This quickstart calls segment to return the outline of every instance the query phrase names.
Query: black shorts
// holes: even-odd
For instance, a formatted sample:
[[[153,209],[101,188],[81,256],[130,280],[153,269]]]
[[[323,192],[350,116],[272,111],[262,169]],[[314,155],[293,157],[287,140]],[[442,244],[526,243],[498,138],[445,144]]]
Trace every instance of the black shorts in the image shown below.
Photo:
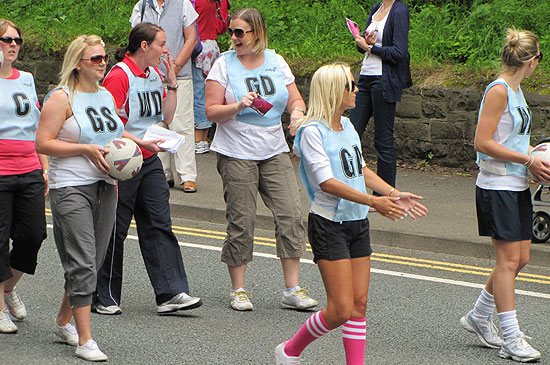
[[[478,227],[480,236],[490,236],[497,240],[506,241],[523,241],[532,239],[532,229],[533,207],[529,188],[521,192],[502,190],[488,190],[476,187],[476,203],[478,223]]]
[[[308,237],[314,256],[314,262],[321,260],[327,260],[332,261],[336,260],[356,258],[370,256],[373,251],[370,244],[369,223],[367,218],[357,221],[347,221],[340,223],[329,220],[313,213],[309,213],[308,220]]]

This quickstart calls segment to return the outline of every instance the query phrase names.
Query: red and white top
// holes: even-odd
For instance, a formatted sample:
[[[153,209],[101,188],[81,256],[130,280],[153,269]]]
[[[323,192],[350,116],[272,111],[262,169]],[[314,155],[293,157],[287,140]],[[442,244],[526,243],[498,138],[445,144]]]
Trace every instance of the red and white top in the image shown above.
[[[42,168],[35,149],[35,134],[40,116],[39,103],[32,74],[13,69],[12,75],[7,78],[0,78],[0,88],[4,97],[0,98],[0,175],[15,175],[27,173]]]
[[[103,85],[114,97],[117,109],[120,110],[118,114],[124,124],[126,125],[128,121],[128,116],[131,115],[130,110],[129,96],[130,82],[128,74],[120,67],[113,67],[103,81]],[[148,79],[151,73],[149,72],[146,73],[138,67],[134,61],[127,55],[122,61],[129,69],[135,78]],[[141,147],[144,159],[153,155],[154,153]],[[163,92],[163,98],[167,97],[165,89]],[[156,74],[160,75],[158,69],[154,68]]]

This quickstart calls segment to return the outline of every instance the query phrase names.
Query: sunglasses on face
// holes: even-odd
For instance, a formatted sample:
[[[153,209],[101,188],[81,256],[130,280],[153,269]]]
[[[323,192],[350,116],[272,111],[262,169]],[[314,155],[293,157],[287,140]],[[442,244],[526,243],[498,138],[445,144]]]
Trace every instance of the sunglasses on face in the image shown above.
[[[88,60],[92,63],[95,64],[99,64],[103,61],[106,63],[108,63],[109,59],[109,55],[94,55],[87,59],[80,59],[83,60]]]
[[[234,33],[237,38],[243,38],[246,33],[253,32],[253,30],[248,30],[246,31],[242,29],[236,28],[238,29],[234,29],[228,28],[228,32],[229,36],[232,36]]]
[[[5,36],[7,37],[0,37],[0,41],[4,42],[2,43],[11,44],[14,40],[17,45],[21,45],[23,43],[23,39],[19,37],[9,37]]]
[[[356,89],[357,85],[354,80],[351,80],[351,91],[354,91]],[[349,87],[350,83],[346,83],[345,88],[348,91],[350,91]]]
[[[543,54],[542,52],[538,52],[540,53],[533,58],[538,59],[539,62],[542,62],[543,58]]]

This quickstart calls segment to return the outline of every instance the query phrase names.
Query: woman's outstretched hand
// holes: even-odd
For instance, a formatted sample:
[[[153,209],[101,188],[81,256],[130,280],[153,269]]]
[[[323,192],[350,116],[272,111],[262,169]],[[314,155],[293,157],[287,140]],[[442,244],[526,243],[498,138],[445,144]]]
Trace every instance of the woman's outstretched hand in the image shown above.
[[[407,192],[401,192],[396,203],[404,209],[407,215],[413,219],[420,217],[426,216],[429,210],[422,204],[417,201],[423,199],[421,196]]]

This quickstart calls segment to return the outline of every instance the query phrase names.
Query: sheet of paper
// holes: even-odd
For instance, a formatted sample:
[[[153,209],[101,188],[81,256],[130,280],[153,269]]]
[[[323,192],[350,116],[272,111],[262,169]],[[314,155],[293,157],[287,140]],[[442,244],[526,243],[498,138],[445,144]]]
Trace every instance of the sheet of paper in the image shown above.
[[[355,36],[360,36],[360,31],[357,23],[347,18],[345,18],[349,31]]]
[[[166,142],[159,143],[158,146],[167,152],[174,153],[178,150],[185,141],[185,137],[177,133],[161,127],[157,125],[152,125],[147,128],[145,135],[144,134],[143,140],[149,140],[164,139]]]

